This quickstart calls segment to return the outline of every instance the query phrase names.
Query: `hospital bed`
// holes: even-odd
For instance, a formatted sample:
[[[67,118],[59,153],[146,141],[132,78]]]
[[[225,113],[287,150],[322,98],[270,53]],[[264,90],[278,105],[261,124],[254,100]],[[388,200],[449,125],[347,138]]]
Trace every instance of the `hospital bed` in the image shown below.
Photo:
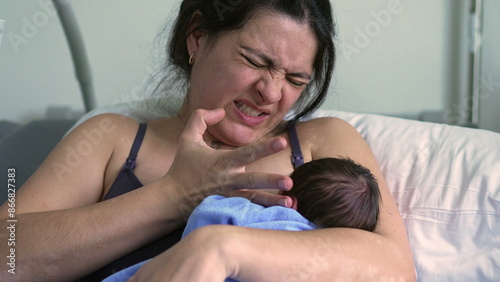
[[[386,179],[391,193],[397,204],[405,224],[416,264],[416,272],[420,281],[500,281],[500,134],[488,131],[377,115],[323,110],[315,112],[310,118],[325,116],[339,117],[352,124],[361,134],[372,149]],[[47,120],[35,121],[25,126],[3,123],[0,129],[11,132],[0,136],[0,171],[6,172],[9,167],[17,167],[17,181],[18,187],[24,182],[67,131],[96,114],[111,112],[126,115],[143,123],[157,117],[136,104],[123,104],[92,109],[75,123],[75,120]],[[7,197],[5,192],[0,195],[2,203]],[[2,178],[0,183],[7,183],[6,179]],[[5,177],[7,173],[0,173],[0,177]]]

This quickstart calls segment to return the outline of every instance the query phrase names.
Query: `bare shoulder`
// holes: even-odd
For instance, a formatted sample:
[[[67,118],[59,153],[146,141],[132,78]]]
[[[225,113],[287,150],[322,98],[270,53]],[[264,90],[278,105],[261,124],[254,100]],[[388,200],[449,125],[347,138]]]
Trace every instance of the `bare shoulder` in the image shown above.
[[[349,156],[360,149],[365,150],[367,149],[366,143],[356,129],[349,123],[341,119],[333,117],[321,117],[323,118],[312,119],[298,124],[297,129],[301,143],[310,150],[312,159],[315,159],[325,157]]]
[[[87,120],[68,133],[61,142],[58,147],[62,145],[67,148],[71,147],[75,151],[83,158],[89,155],[93,158],[86,158],[90,163],[108,162],[109,158],[119,150],[121,146],[134,136],[139,124],[134,120],[128,117],[116,114],[107,113],[95,116]],[[55,152],[59,149],[56,147]]]
[[[339,118],[333,117],[323,117],[319,118],[315,118],[299,123],[298,127],[300,127],[304,130],[321,130],[336,131],[340,130],[355,131],[357,132],[353,126],[347,122]]]
[[[122,115],[110,113],[105,113],[93,117],[84,122],[68,134],[68,136],[73,135],[83,134],[91,132],[101,135],[111,135],[108,137],[116,136],[117,133],[126,133],[137,128],[137,122],[130,118]]]
[[[138,126],[138,122],[128,117],[117,114],[108,113],[95,116],[87,120],[71,131],[62,141],[62,142],[74,147],[76,151],[79,149],[84,156],[85,146],[90,151],[99,151],[101,155],[115,152],[120,149],[120,148],[123,143],[127,143],[128,139],[132,139],[137,131]]]
[[[120,140],[120,136],[125,136],[136,130],[138,125],[134,120],[114,114],[103,114],[91,118],[80,125],[67,134],[51,152],[41,165],[19,190],[16,196],[19,200],[18,213],[36,212],[81,207],[98,202],[103,192],[104,176],[111,158],[115,153]]]

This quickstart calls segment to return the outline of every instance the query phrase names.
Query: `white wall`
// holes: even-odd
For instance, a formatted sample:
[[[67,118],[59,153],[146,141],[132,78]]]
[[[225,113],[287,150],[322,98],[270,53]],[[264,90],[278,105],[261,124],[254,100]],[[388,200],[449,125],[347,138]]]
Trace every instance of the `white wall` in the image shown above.
[[[329,105],[350,111],[410,115],[417,115],[423,111],[441,111],[457,99],[461,91],[466,90],[463,84],[467,60],[466,51],[466,20],[463,16],[465,1],[404,0],[354,1],[334,1],[339,24],[341,48],[342,52],[339,63],[334,91],[336,95]]]
[[[483,64],[481,78],[481,93],[479,97],[480,103],[480,115],[479,120],[480,128],[489,129],[500,133],[500,53],[500,5],[500,1],[496,0],[486,0],[484,4],[485,18],[488,20],[484,23],[483,54]]]
[[[416,116],[423,111],[448,112],[463,100],[467,90],[467,18],[468,0],[334,0],[334,5],[338,23],[340,54],[331,96],[324,107],[342,110]],[[58,19],[49,8],[50,0],[32,0],[16,1],[0,0],[0,18],[7,20],[7,27],[0,53],[0,118],[23,122],[43,116],[48,105],[68,105],[77,110],[83,109],[78,87],[74,76],[69,54]],[[98,105],[109,105],[116,101],[127,101],[138,97],[145,79],[152,68],[154,58],[151,54],[155,35],[179,1],[153,0],[134,1],[130,0],[72,0],[72,4],[81,27],[92,67]],[[499,63],[492,63],[485,73],[491,73],[496,81],[500,81]],[[483,108],[498,106],[498,86]],[[498,24],[490,26],[489,34],[496,37],[498,47]],[[11,33],[24,38],[24,43],[17,43],[8,37]],[[492,114],[482,115],[482,124],[490,126],[486,121],[491,120]],[[492,47],[486,56],[496,57]],[[489,0],[490,5],[498,5],[498,0]],[[36,28],[30,30],[28,21]],[[495,16],[498,20],[498,7]]]
[[[6,31],[0,51],[0,120],[6,119],[23,122],[42,117],[49,105],[69,105],[75,110],[84,111],[69,52],[61,26],[50,0],[30,0],[16,1],[0,0],[0,18],[7,21]],[[91,65],[98,106],[109,105],[117,100],[124,101],[132,100],[138,96],[145,79],[151,71],[154,40],[161,26],[172,12],[173,6],[177,1],[152,0],[143,1],[123,0],[76,0],[71,1],[84,38]]]

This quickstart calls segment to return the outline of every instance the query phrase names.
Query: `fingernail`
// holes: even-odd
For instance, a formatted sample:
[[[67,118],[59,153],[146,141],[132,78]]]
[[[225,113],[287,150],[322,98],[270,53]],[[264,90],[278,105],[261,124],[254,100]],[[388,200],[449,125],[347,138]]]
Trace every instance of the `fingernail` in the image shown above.
[[[284,180],[279,180],[278,184],[281,189],[285,189],[287,188],[286,181]]]
[[[281,150],[283,149],[283,145],[281,141],[280,140],[276,140],[273,144],[273,149],[277,151]]]
[[[288,207],[287,204],[287,200],[285,197],[284,199],[280,199],[278,203],[279,205],[284,207]]]

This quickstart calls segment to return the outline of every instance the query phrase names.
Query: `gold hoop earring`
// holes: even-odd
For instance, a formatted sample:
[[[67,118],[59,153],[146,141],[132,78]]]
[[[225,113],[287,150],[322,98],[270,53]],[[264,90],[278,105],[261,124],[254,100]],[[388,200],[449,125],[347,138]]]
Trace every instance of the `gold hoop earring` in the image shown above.
[[[190,56],[189,61],[189,65],[193,65],[195,61],[195,53],[192,53]]]

